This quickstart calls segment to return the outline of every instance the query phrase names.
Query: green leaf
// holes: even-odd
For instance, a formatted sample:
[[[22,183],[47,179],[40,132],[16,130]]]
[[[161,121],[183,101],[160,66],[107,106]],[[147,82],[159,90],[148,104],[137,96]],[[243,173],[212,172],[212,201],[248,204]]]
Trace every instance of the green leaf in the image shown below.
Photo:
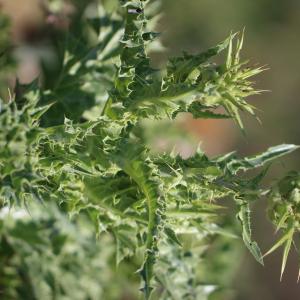
[[[188,112],[192,113],[192,114],[194,118],[207,119],[228,119],[233,118],[229,115],[228,115],[212,112],[214,111],[207,110],[205,106],[201,105],[200,102],[193,102],[189,107]]]
[[[260,264],[264,265],[263,258],[260,249],[255,241],[252,240],[251,226],[250,213],[250,208],[248,203],[247,203],[240,205],[239,210],[238,217],[242,225],[242,232],[243,240],[245,244],[251,253],[254,257]]]
[[[123,259],[134,255],[137,248],[137,229],[128,225],[124,224],[117,227],[113,229],[116,239],[116,244],[117,249],[116,260],[118,266]]]
[[[280,279],[281,281],[285,269],[288,256],[293,240],[294,233],[295,229],[292,223],[291,222],[289,226],[285,231],[285,232],[281,238],[271,247],[271,249],[267,251],[264,255],[265,257],[273,252],[278,248],[283,245],[284,245],[282,262]]]
[[[244,159],[235,159],[230,162],[227,166],[230,171],[235,174],[236,173],[240,170],[246,171],[247,170],[256,168],[261,167],[272,161],[292,152],[300,148],[299,147],[299,146],[291,144],[285,144],[281,145],[269,148],[268,150],[258,155],[242,158]]]
[[[179,240],[176,234],[172,228],[165,226],[164,228],[164,232],[170,240],[171,242],[176,244],[180,246],[182,246],[182,245]]]
[[[156,261],[156,257],[158,250],[159,230],[159,226],[161,226],[163,209],[163,197],[159,191],[158,184],[151,178],[153,177],[151,168],[145,162],[145,157],[143,151],[139,146],[127,143],[122,145],[120,151],[115,159],[117,164],[138,186],[140,190],[144,195],[146,199],[148,218],[148,223],[147,236],[145,244],[145,252],[143,265],[140,271],[140,273],[144,281],[143,291],[147,300],[149,299],[153,288],[151,284],[151,281],[153,277],[153,268]]]
[[[197,55],[190,55],[186,53],[181,57],[177,57],[170,59],[167,69],[167,77],[171,79],[174,83],[184,82],[192,71],[198,67],[203,63],[207,61],[212,57],[217,55],[221,52],[225,50],[232,42],[234,35],[230,35],[227,39],[217,45],[217,46],[213,47],[206,51]]]

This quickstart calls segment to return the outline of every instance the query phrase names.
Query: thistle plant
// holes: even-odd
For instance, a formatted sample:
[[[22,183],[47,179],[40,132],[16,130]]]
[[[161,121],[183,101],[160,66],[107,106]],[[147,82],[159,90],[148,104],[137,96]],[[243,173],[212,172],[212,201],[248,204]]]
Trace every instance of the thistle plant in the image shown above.
[[[101,267],[111,272],[116,267],[109,262],[112,253],[119,273],[124,265],[129,266],[125,274],[137,272],[141,279],[140,289],[146,299],[206,299],[212,290],[205,288],[206,283],[196,271],[205,253],[209,237],[231,235],[221,225],[224,213],[222,203],[225,197],[233,201],[240,225],[242,238],[249,251],[259,263],[263,265],[263,255],[251,232],[251,205],[258,199],[269,197],[269,215],[276,228],[283,232],[282,238],[266,253],[272,252],[280,246],[284,246],[282,273],[295,235],[298,231],[299,173],[292,173],[270,188],[262,188],[261,183],[272,161],[297,149],[295,145],[286,144],[269,148],[264,153],[242,158],[234,152],[210,158],[199,148],[193,156],[185,159],[175,152],[158,153],[152,150],[145,133],[145,120],[156,122],[175,119],[182,112],[191,113],[194,118],[231,119],[244,131],[240,111],[255,115],[255,110],[245,99],[260,92],[253,87],[251,78],[263,71],[263,68],[252,68],[240,59],[244,34],[232,34],[224,41],[202,53],[193,55],[187,53],[170,59],[163,70],[153,69],[147,50],[149,45],[160,36],[149,25],[155,8],[152,2],[137,0],[121,0],[117,11],[108,13],[99,5],[99,16],[90,18],[78,15],[78,22],[83,25],[71,29],[59,51],[64,48],[58,77],[47,77],[42,84],[37,80],[28,85],[17,84],[11,100],[1,102],[0,121],[0,207],[23,208],[40,212],[19,222],[3,217],[0,223],[1,250],[9,248],[14,259],[0,259],[1,265],[14,270],[16,286],[10,285],[10,272],[3,272],[0,288],[9,300],[19,296],[26,282],[31,281],[32,286],[26,299],[76,299],[66,291],[69,287],[59,279],[65,269],[70,275],[70,287],[74,282],[73,275],[87,270],[87,280],[97,272],[94,265],[89,275],[86,267],[87,259],[81,258],[73,273],[67,264],[57,262],[56,257],[69,257],[67,241],[71,240],[76,253],[88,253],[91,260],[103,251],[105,242],[111,253],[103,257]],[[32,278],[34,263],[30,264],[16,248],[30,249],[40,257],[40,265],[56,261],[54,269],[46,271],[42,289]],[[99,277],[99,291],[92,294],[85,287],[79,299],[119,299],[104,288],[108,281]],[[95,230],[88,224],[89,233],[82,231],[83,223],[94,224],[99,243],[91,241],[90,233]],[[84,245],[71,234],[73,227],[89,241]],[[63,220],[69,229],[54,225],[49,220]],[[213,58],[226,53],[224,63],[216,64]],[[14,268],[21,268],[25,275],[20,277]],[[47,234],[39,237],[39,230],[46,230]],[[44,249],[50,253],[48,258],[41,253]],[[260,168],[259,173],[248,172]],[[47,75],[47,65],[43,72]],[[69,214],[71,221],[64,216]],[[54,243],[48,242],[55,237]],[[225,112],[220,114],[218,108]]]

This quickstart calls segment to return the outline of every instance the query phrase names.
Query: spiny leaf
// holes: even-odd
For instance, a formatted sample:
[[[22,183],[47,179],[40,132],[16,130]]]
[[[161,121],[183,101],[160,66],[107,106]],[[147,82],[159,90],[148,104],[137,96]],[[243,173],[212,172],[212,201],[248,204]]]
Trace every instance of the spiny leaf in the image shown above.
[[[234,173],[236,173],[240,170],[246,171],[247,170],[259,167],[261,167],[270,162],[282,156],[292,152],[300,148],[298,146],[291,144],[284,144],[282,145],[281,145],[269,148],[268,150],[258,155],[242,158],[244,159],[236,159],[231,161],[227,166],[230,171]]]
[[[281,238],[272,246],[270,250],[269,250],[263,255],[266,256],[270,254],[276,250],[278,248],[283,245],[284,245],[283,255],[282,262],[280,279],[281,281],[285,269],[288,256],[293,240],[294,233],[295,229],[292,223],[291,223]]]
[[[176,234],[173,230],[172,228],[165,226],[164,231],[164,232],[170,240],[172,242],[180,246],[182,246],[182,245],[179,240]]]
[[[122,225],[120,225],[120,226],[113,229],[116,239],[116,246],[117,250],[116,251],[116,262],[117,266],[122,262],[124,258],[127,258],[134,255],[137,248],[137,228],[132,227],[126,224]]]
[[[206,51],[197,55],[190,55],[186,53],[181,57],[177,57],[170,59],[167,69],[167,77],[174,83],[184,82],[188,76],[192,71],[198,67],[203,63],[207,61],[212,57],[217,55],[228,47],[232,42],[234,35],[230,35],[226,40],[218,44],[217,46],[213,47]]]
[[[156,261],[156,256],[158,251],[159,227],[162,221],[163,203],[162,195],[160,194],[157,183],[152,178],[152,171],[147,164],[144,163],[145,158],[143,153],[140,148],[135,145],[129,144],[122,144],[121,152],[116,158],[116,162],[124,172],[130,176],[136,183],[146,198],[147,209],[148,213],[148,225],[147,236],[145,244],[145,252],[143,265],[140,271],[144,281],[144,285],[143,289],[146,299],[149,299],[152,291],[151,281],[153,277],[153,268]]]
[[[293,235],[294,231],[293,229],[290,233],[290,235],[284,247],[283,257],[282,260],[282,264],[281,271],[280,280],[282,280],[282,277],[285,269],[288,256],[291,246],[291,245],[293,241]]]
[[[199,102],[194,102],[189,106],[188,110],[193,116],[194,118],[205,119],[229,119],[233,117],[230,115],[223,114],[214,112],[206,109],[206,107],[200,104],[202,103]]]
[[[239,210],[238,217],[242,225],[242,230],[243,240],[245,244],[254,257],[260,264],[264,265],[263,261],[263,257],[261,253],[260,249],[255,241],[252,241],[250,214],[250,209],[249,204],[245,204],[240,205]]]
[[[291,229],[283,235],[268,251],[263,255],[266,256],[270,254],[275,251],[278,247],[282,246],[289,238],[290,236],[291,231],[292,233],[292,229]]]

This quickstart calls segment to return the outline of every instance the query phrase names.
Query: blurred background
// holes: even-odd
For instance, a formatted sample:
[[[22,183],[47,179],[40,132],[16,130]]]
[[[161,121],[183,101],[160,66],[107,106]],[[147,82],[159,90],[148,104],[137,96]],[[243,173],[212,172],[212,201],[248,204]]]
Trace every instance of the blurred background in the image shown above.
[[[256,78],[258,88],[268,91],[259,96],[248,100],[257,108],[257,114],[262,121],[262,124],[246,116],[244,118],[247,135],[243,136],[237,126],[230,121],[222,120],[203,121],[194,120],[189,116],[184,116],[180,121],[180,125],[193,136],[195,146],[200,142],[203,149],[211,156],[237,149],[241,155],[249,155],[263,150],[270,146],[283,143],[300,144],[299,96],[300,90],[300,0],[261,0],[257,1],[235,0],[220,1],[214,0],[193,1],[189,0],[163,0],[162,17],[159,22],[157,30],[162,32],[162,42],[166,50],[151,54],[154,65],[163,65],[167,57],[178,54],[185,50],[195,53],[202,51],[222,40],[232,31],[240,31],[245,28],[246,35],[243,58],[250,59],[251,64],[266,65],[269,69]],[[43,9],[42,0],[0,0],[0,10],[11,17],[11,32],[9,37],[12,42],[17,63],[17,76],[22,83],[29,82],[40,73],[39,60],[41,56],[51,58],[51,48],[45,41],[49,32],[44,28],[50,23],[62,29],[68,27],[68,17],[72,12],[72,6],[67,3],[61,8],[58,15],[49,17]],[[298,260],[295,254],[289,258],[286,272],[281,283],[279,279],[281,262],[281,252],[266,258],[265,268],[258,265],[246,250],[241,260],[237,261],[238,267],[232,285],[235,291],[233,300],[261,299],[266,300],[295,300],[300,298],[300,284],[297,286]],[[258,203],[256,209],[254,234],[264,251],[269,248],[275,237],[273,227],[265,221],[264,203]],[[273,165],[266,179],[269,182],[291,169],[300,169],[299,152]],[[13,85],[16,75],[13,73],[5,78],[9,84]],[[189,152],[188,146],[183,143],[182,150]],[[55,11],[55,1],[51,2]]]

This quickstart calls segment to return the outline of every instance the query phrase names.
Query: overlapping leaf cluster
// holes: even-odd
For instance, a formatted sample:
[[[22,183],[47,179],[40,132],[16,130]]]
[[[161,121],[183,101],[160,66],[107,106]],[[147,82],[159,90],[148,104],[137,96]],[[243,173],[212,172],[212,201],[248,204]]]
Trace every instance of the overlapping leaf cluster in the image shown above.
[[[240,159],[233,153],[210,159],[199,149],[194,156],[186,159],[172,153],[154,154],[145,140],[142,123],[145,119],[174,119],[179,112],[190,112],[196,118],[233,118],[243,128],[239,112],[244,111],[254,114],[252,106],[245,101],[246,97],[257,93],[248,78],[261,72],[261,68],[251,69],[239,60],[244,36],[232,35],[223,42],[203,53],[196,55],[185,54],[169,60],[166,71],[153,70],[145,46],[158,36],[147,27],[147,19],[144,12],[147,1],[132,1],[122,0],[121,13],[97,19],[87,20],[97,38],[96,46],[87,48],[82,34],[77,41],[68,36],[68,42],[64,49],[61,72],[52,86],[39,87],[36,82],[28,86],[17,86],[14,101],[6,104],[2,103],[0,114],[0,206],[25,205],[34,202],[59,204],[62,212],[73,216],[86,215],[96,226],[98,235],[108,234],[115,239],[117,265],[135,258],[140,264],[139,273],[142,279],[141,289],[148,300],[153,292],[156,298],[167,299],[203,299],[214,289],[203,285],[203,280],[197,274],[196,266],[205,251],[203,244],[207,237],[227,233],[217,225],[220,207],[216,202],[226,197],[233,199],[241,226],[244,243],[259,263],[263,263],[263,258],[257,243],[252,239],[250,211],[250,204],[261,197],[265,192],[259,185],[266,171],[251,177],[244,174],[249,170],[267,166],[272,161],[298,148],[293,145],[283,145],[271,148],[261,154]],[[292,204],[270,210],[275,213],[272,218],[278,227],[287,230],[288,237],[278,242],[291,244],[291,228],[295,227],[296,202],[295,189],[282,192],[279,185],[281,198],[292,199]],[[222,52],[228,53],[224,64],[215,64],[211,59]],[[271,198],[275,206],[289,201],[276,198],[279,192],[273,192]],[[10,231],[1,228],[1,241],[9,241]],[[99,109],[108,86],[107,100],[100,115]],[[216,113],[213,109],[223,107],[225,114]],[[96,296],[84,295],[82,299],[100,299]],[[125,25],[122,40],[117,41]],[[114,62],[118,68],[113,76]],[[50,289],[57,289],[49,282]]]
[[[113,275],[102,270],[108,270],[107,265],[110,258],[110,239],[106,240],[107,251],[104,251],[96,241],[90,227],[90,231],[84,230],[89,228],[88,222],[81,220],[79,226],[74,225],[52,205],[47,207],[47,211],[42,211],[40,208],[30,205],[30,215],[25,209],[19,209],[9,212],[8,208],[1,211],[0,218],[0,263],[1,267],[0,274],[0,282],[1,298],[6,299],[51,299],[55,298],[66,299],[101,299],[105,294],[104,287]]]
[[[300,218],[299,213],[299,189],[300,177],[298,172],[293,171],[288,174],[283,178],[279,181],[278,185],[275,186],[268,192],[269,204],[268,214],[270,219],[276,227],[276,232],[282,231],[282,235],[278,242],[265,254],[267,255],[271,253],[281,246],[283,247],[283,255],[281,271],[281,279],[285,269],[289,252],[295,238],[299,232],[299,222]],[[299,282],[300,272],[299,270],[298,280]]]

